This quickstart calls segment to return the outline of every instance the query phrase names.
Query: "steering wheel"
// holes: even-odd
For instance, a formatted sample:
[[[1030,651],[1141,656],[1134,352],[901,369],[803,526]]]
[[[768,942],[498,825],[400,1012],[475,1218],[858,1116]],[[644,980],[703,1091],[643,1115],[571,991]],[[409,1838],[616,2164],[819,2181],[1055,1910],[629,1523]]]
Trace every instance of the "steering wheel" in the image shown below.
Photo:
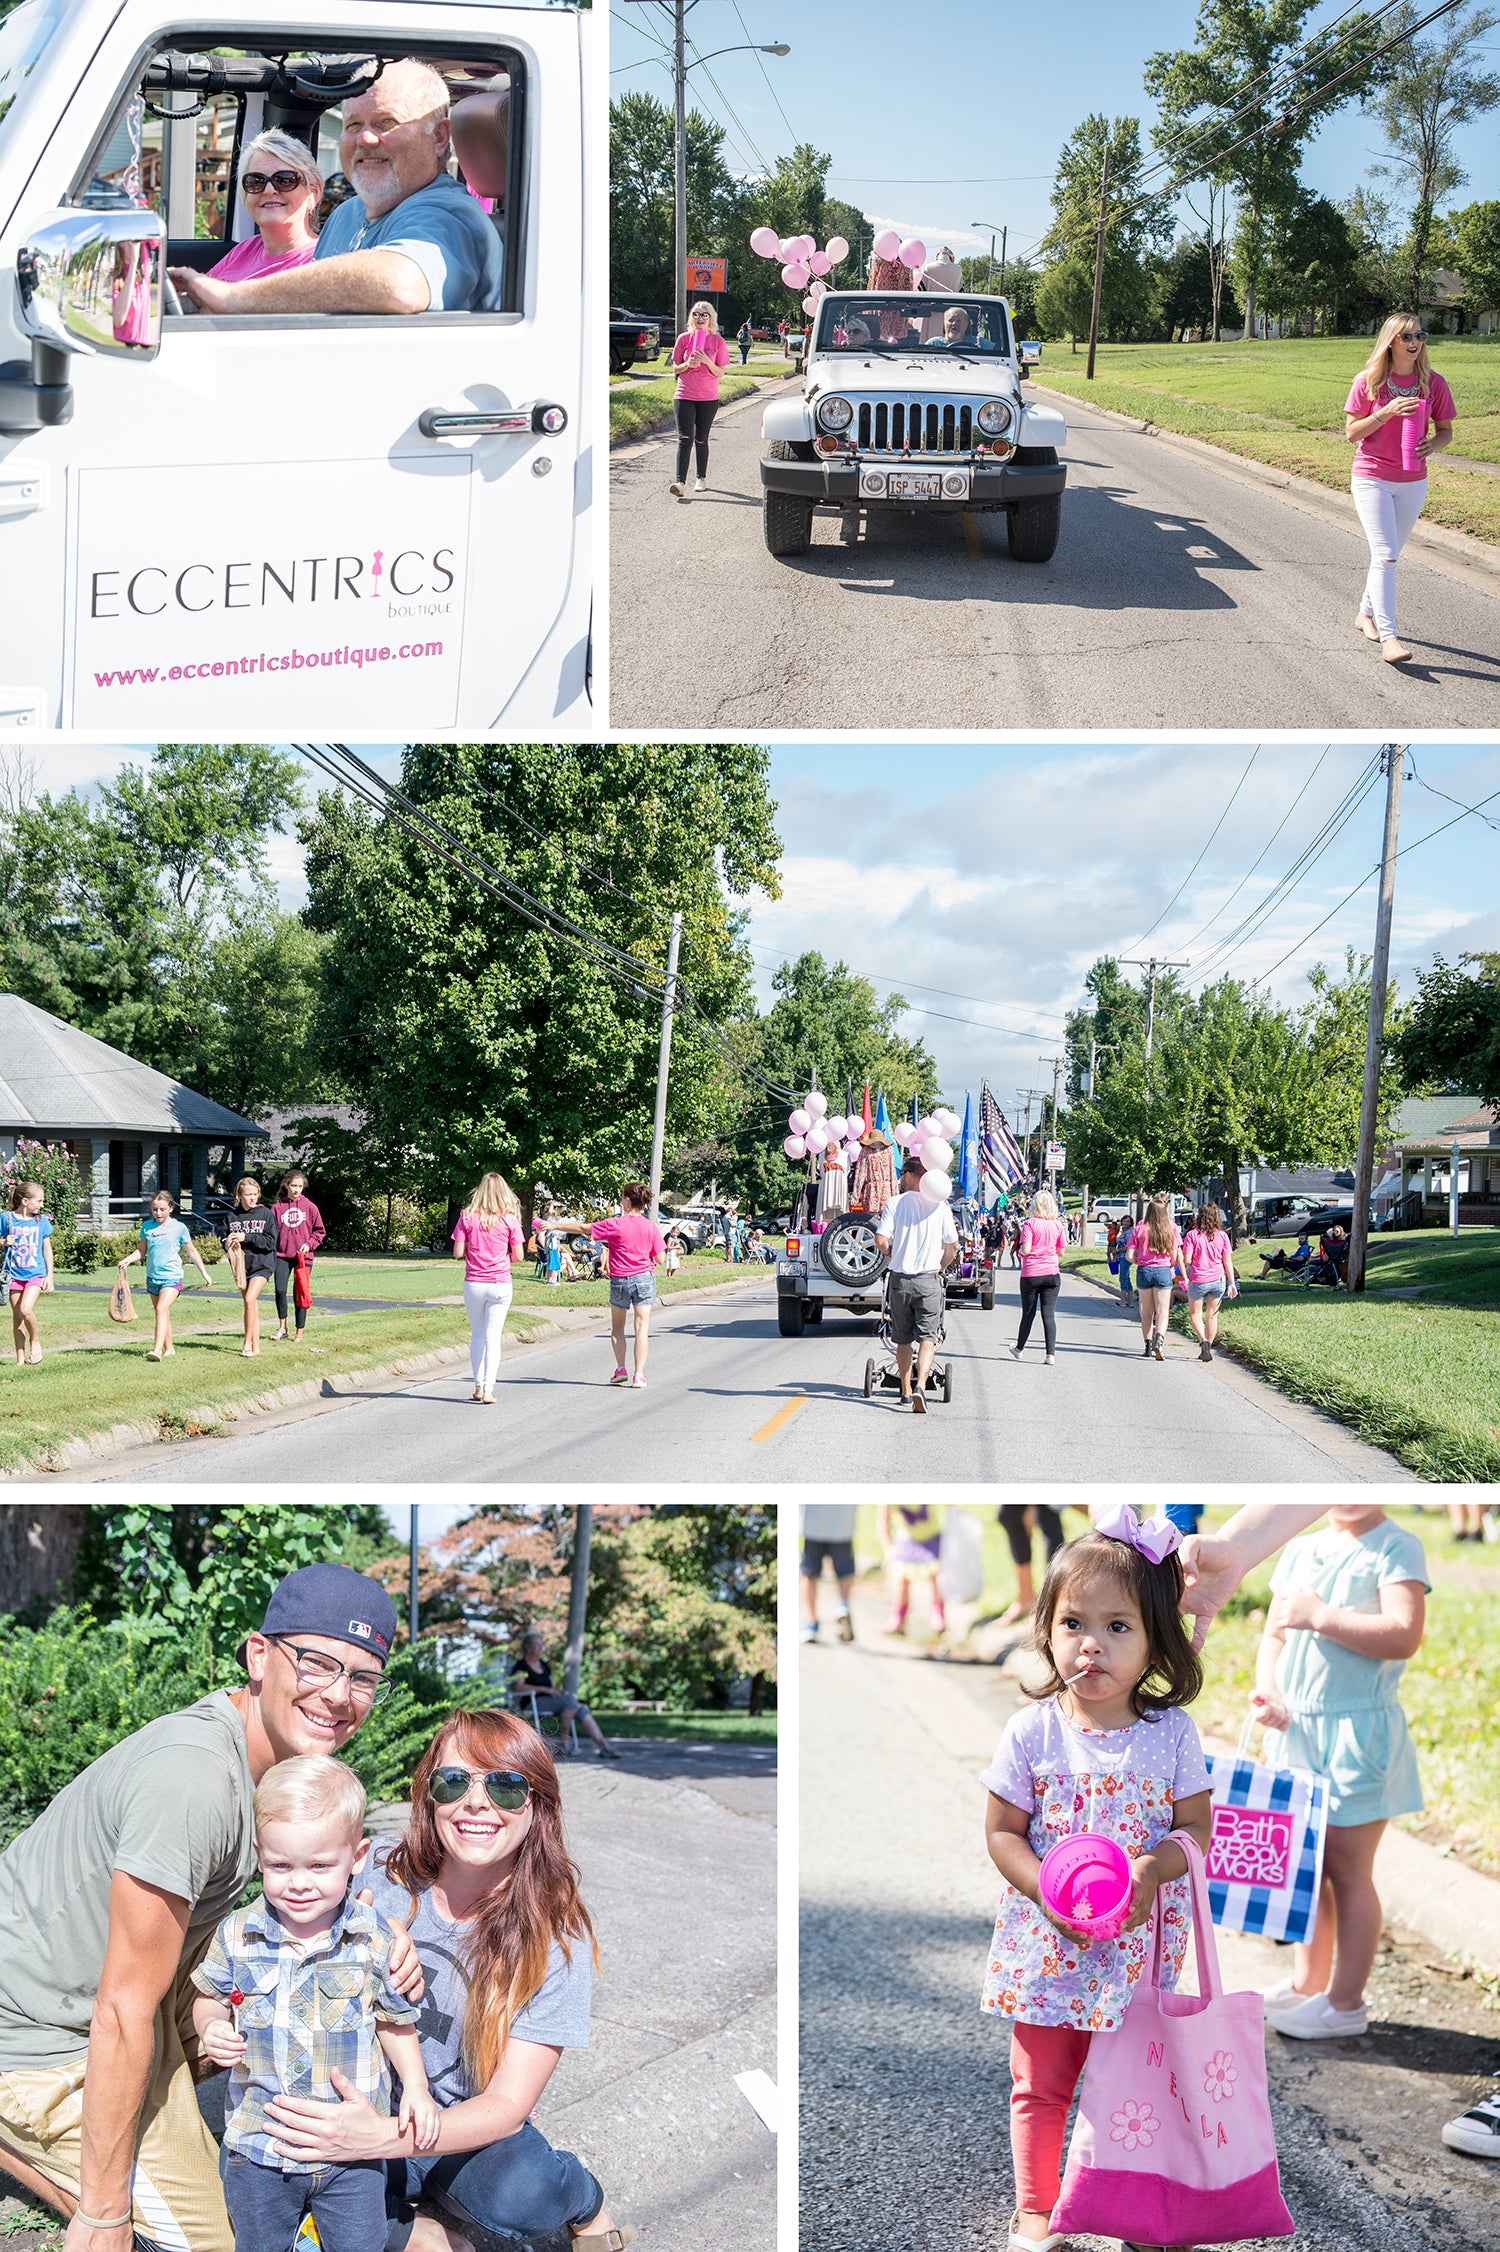
[[[181,300],[174,284],[167,273],[163,271],[161,282],[164,312],[180,316],[184,310]]]

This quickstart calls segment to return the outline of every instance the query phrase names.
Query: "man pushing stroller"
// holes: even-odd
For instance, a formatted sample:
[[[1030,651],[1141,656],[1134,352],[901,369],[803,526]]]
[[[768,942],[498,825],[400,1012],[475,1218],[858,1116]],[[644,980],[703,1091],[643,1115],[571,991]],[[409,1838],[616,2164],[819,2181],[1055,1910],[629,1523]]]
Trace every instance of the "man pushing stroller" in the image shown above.
[[[957,1231],[949,1203],[931,1203],[917,1191],[924,1168],[918,1156],[908,1155],[901,1169],[898,1193],[882,1210],[877,1227],[877,1243],[889,1260],[888,1305],[892,1340],[895,1345],[902,1397],[918,1415],[926,1412],[924,1392],[941,1334],[945,1299],[944,1271],[959,1258]],[[915,1389],[912,1368],[914,1342],[917,1348]]]

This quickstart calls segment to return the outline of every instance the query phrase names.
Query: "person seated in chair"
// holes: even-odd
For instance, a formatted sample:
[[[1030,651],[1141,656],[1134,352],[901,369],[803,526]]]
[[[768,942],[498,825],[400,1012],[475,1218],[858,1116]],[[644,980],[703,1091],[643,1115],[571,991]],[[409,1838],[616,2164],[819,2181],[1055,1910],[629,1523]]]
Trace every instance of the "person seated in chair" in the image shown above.
[[[599,1757],[613,1759],[621,1756],[608,1742],[589,1710],[573,1693],[557,1691],[545,1659],[543,1637],[534,1631],[524,1637],[511,1674],[511,1688],[535,1692],[537,1717],[558,1716],[561,1722],[560,1738],[563,1749],[570,1754],[576,1749],[575,1721],[598,1747]]]
[[[1271,1255],[1262,1254],[1262,1275],[1259,1279],[1264,1279],[1271,1271],[1280,1270],[1299,1275],[1307,1266],[1312,1257],[1312,1248],[1306,1227],[1299,1230],[1296,1248],[1289,1256],[1284,1246]]]

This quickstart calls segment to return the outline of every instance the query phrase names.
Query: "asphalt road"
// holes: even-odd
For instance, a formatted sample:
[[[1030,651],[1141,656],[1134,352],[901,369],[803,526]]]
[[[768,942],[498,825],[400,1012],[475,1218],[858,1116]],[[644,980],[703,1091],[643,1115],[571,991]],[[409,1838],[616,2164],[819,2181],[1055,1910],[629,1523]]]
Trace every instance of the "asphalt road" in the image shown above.
[[[633,1486],[705,1481],[738,1484],[918,1480],[1163,1483],[1201,1480],[1285,1484],[1405,1480],[1397,1465],[1323,1417],[1291,1404],[1220,1356],[1211,1366],[1174,1338],[1162,1364],[1143,1358],[1139,1326],[1093,1285],[1064,1276],[1056,1366],[1042,1365],[1039,1329],[1021,1366],[1007,1352],[1016,1331],[1018,1275],[1004,1270],[992,1313],[969,1303],[949,1311],[944,1357],[954,1368],[954,1398],[920,1419],[901,1409],[894,1391],[863,1397],[865,1362],[876,1349],[874,1321],[831,1317],[796,1341],[778,1335],[773,1286],[656,1308],[646,1390],[612,1389],[608,1337],[594,1333],[516,1352],[503,1363],[493,1409],[473,1405],[467,1368],[227,1426],[223,1434],[117,1456],[88,1482],[290,1484],[584,1481]]]
[[[1411,549],[1401,565],[1399,623],[1416,661],[1393,669],[1352,629],[1369,557],[1350,504],[1346,529],[1069,402],[1069,473],[1060,546],[1049,565],[1019,565],[1008,557],[1003,518],[883,518],[847,547],[836,515],[815,518],[813,550],[803,559],[773,560],[761,535],[760,402],[726,408],[713,436],[709,493],[681,503],[669,497],[671,436],[623,448],[612,459],[610,718],[616,728],[697,728],[1342,727],[1492,726],[1500,680],[1500,596],[1438,571]]]
[[[873,1631],[880,1607],[856,1597],[860,1642],[802,1651],[800,1745],[801,2242],[822,2252],[994,2252],[1015,2201],[1007,2138],[1008,2042],[1003,2024],[977,2008],[999,1885],[983,1849],[980,1773],[1019,1695],[997,1668],[926,1663]],[[1483,1996],[1425,1946],[1389,1936],[1369,1987],[1372,2033],[1359,2041],[1303,2043],[1268,2035],[1268,2072],[1283,2190],[1297,2226],[1295,2252],[1481,2252],[1498,2244],[1495,2167],[1444,2150],[1439,2129],[1488,2087],[1500,2048]],[[1285,1972],[1286,1949],[1220,1933],[1220,1963],[1229,1988],[1269,1985]],[[1073,2252],[1117,2252],[1113,2240],[1074,2236]],[[1232,2252],[1273,2252],[1269,2241]]]

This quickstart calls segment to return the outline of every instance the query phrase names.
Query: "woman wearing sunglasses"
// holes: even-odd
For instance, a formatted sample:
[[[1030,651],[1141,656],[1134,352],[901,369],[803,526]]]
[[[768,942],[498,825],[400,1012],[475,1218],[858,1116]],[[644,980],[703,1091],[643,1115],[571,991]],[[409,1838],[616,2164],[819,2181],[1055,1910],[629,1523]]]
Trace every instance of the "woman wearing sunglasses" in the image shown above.
[[[243,153],[239,177],[240,195],[257,228],[256,234],[237,244],[209,271],[223,280],[239,281],[308,264],[317,250],[314,219],[323,194],[324,178],[305,145],[283,130],[269,130],[256,135]]]
[[[1351,481],[1355,506],[1369,544],[1371,559],[1363,601],[1355,622],[1357,630],[1379,646],[1386,663],[1407,663],[1412,653],[1398,638],[1395,611],[1396,563],[1426,503],[1428,458],[1450,445],[1456,410],[1447,382],[1430,367],[1425,332],[1416,316],[1395,314],[1384,323],[1367,364],[1356,379],[1346,402],[1346,438],[1356,446]]]
[[[638,2231],[614,2225],[599,2182],[576,2155],[552,2147],[529,2119],[565,2049],[587,2047],[596,1944],[563,1837],[557,1772],[536,1731],[506,1712],[454,1712],[421,1758],[412,1780],[410,1820],[402,1838],[376,1844],[366,1885],[380,1914],[405,1924],[421,1959],[426,1989],[419,2033],[429,2084],[442,2113],[436,2150],[417,2155],[396,2125],[351,2091],[337,2108],[282,2096],[269,2106],[282,2148],[305,2164],[380,2159],[387,2163],[388,2252],[473,2252],[464,2221],[495,2235],[528,2239],[568,2229],[576,2252],[623,2252]]]

